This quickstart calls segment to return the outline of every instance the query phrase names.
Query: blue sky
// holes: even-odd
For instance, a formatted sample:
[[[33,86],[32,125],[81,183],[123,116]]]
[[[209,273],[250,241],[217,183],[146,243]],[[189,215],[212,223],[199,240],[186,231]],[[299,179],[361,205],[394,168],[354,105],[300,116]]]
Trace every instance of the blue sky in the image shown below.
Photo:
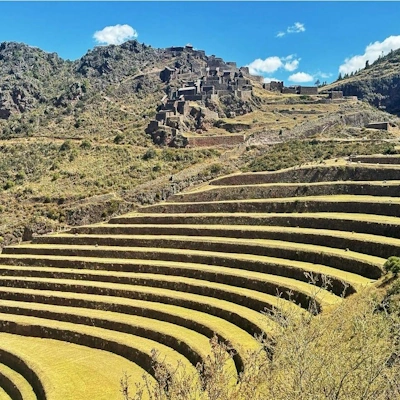
[[[254,71],[267,79],[279,79],[289,83],[323,81],[334,81],[340,71],[344,73],[363,67],[367,58],[371,63],[378,55],[400,47],[400,3],[394,2],[188,2],[94,2],[0,2],[0,41],[15,41],[38,47],[49,52],[57,52],[61,57],[75,60],[100,43],[94,39],[94,33],[110,26],[108,34],[101,33],[97,36],[106,41],[127,39],[129,35],[153,47],[165,47],[190,43],[196,48],[205,50],[207,55],[214,54],[227,60],[237,61],[238,65],[250,65]],[[128,26],[113,28],[117,25]]]

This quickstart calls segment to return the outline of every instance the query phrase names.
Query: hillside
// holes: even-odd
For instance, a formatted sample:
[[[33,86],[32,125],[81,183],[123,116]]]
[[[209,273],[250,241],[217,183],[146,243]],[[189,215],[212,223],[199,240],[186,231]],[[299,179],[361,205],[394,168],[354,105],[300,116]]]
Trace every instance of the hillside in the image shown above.
[[[400,115],[400,50],[395,50],[385,56],[381,57],[369,66],[354,74],[343,79],[321,88],[323,92],[331,89],[342,90],[344,95],[349,96],[356,96],[360,99],[366,100],[372,105],[393,114]]]
[[[355,98],[329,99],[327,94],[282,94],[265,89],[260,78],[249,74],[247,69],[188,46],[158,49],[131,40],[119,46],[98,47],[73,62],[19,43],[1,43],[0,47],[0,398],[17,400],[146,399],[209,400],[384,399],[399,398],[399,259],[400,249],[400,118]],[[368,123],[385,120],[387,129],[367,128]]]
[[[226,63],[214,56],[184,48],[158,49],[133,41],[117,46],[96,47],[77,61],[72,62],[20,43],[1,43],[0,51],[0,247],[30,237],[32,233],[42,233],[84,223],[96,222],[133,209],[139,205],[150,204],[194,184],[204,182],[222,174],[240,170],[276,169],[301,162],[322,161],[327,157],[395,151],[398,135],[397,128],[390,132],[364,129],[367,122],[383,120],[389,121],[395,126],[400,126],[397,118],[361,102],[330,103],[317,96],[284,95],[264,90],[259,80],[248,76],[253,88],[251,97],[245,101],[229,95],[208,105],[219,116],[214,120],[201,122],[202,133],[195,132],[194,120],[188,115],[185,135],[190,138],[221,137],[228,146],[233,136],[242,140],[234,147],[216,146],[211,139],[206,147],[169,148],[154,146],[151,136],[144,132],[159,108],[163,97],[188,80],[187,70],[193,69],[195,76],[209,63]],[[160,73],[166,66],[181,71],[176,80],[169,82],[160,78]],[[281,142],[293,142],[286,147],[297,154],[293,157],[282,153]],[[196,112],[198,105],[190,104]]]

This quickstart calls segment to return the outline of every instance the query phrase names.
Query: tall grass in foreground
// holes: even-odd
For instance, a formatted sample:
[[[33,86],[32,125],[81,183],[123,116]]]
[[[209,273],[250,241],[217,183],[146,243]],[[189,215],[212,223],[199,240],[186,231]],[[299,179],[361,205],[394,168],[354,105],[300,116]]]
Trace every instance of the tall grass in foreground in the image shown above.
[[[213,354],[204,364],[198,367],[202,377],[199,384],[180,367],[171,374],[166,364],[155,354],[154,365],[157,384],[147,382],[134,388],[130,387],[128,376],[120,381],[124,400],[138,400],[144,398],[155,400],[187,400],[191,399],[208,400],[315,400],[320,399],[373,400],[400,399],[400,328],[399,307],[400,279],[386,294],[381,290],[372,290],[350,297],[331,310],[317,316],[307,313],[274,312],[271,316],[284,328],[275,336],[273,342],[266,338],[260,338],[264,349],[257,353],[247,354],[246,367],[237,384],[232,384],[232,376],[228,376],[224,365],[232,354],[227,346],[220,344],[216,338],[211,339]]]

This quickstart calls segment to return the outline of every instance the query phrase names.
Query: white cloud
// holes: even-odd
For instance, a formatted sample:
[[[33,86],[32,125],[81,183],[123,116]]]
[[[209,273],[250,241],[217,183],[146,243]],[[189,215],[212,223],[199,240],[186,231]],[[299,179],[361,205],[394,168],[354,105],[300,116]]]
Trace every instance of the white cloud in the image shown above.
[[[390,36],[381,42],[377,41],[368,45],[365,50],[364,54],[354,56],[350,58],[346,58],[343,64],[339,68],[339,72],[343,74],[354,72],[365,67],[367,59],[371,65],[380,55],[384,55],[388,54],[391,50],[395,50],[400,48],[400,36]]]
[[[255,75],[262,75],[266,73],[273,73],[279,69],[283,68],[288,71],[293,71],[299,67],[300,58],[294,59],[295,55],[294,54],[284,57],[272,56],[267,58],[263,60],[261,59],[257,59],[247,65],[249,69],[250,74]]]
[[[130,26],[125,24],[123,25],[118,24],[114,26],[108,26],[101,30],[94,33],[93,37],[97,43],[109,45],[112,44],[118,45],[130,39],[139,37],[137,31]]]
[[[297,22],[296,21],[294,25],[287,28],[287,32],[290,33],[298,33],[303,32],[305,31],[305,27],[303,23]]]
[[[292,54],[285,57],[282,57],[282,60],[287,61],[288,61],[292,60],[295,56],[295,54]]]
[[[249,69],[250,74],[255,75],[261,75],[264,73],[271,73],[277,71],[281,66],[282,68],[283,64],[280,58],[276,56],[272,56],[267,58],[263,60],[261,59],[257,59],[247,65]]]
[[[297,69],[298,68],[300,59],[294,59],[296,60],[286,62],[284,65],[284,69],[291,72]]]
[[[314,78],[312,75],[302,72],[298,72],[298,73],[290,75],[288,79],[289,79],[289,81],[297,83],[302,83],[309,82],[314,80]]]
[[[277,33],[276,37],[280,38],[286,35],[286,33],[290,34],[291,33],[300,33],[305,31],[306,30],[304,24],[305,23],[296,22],[291,26],[287,27],[286,31],[281,31]]]

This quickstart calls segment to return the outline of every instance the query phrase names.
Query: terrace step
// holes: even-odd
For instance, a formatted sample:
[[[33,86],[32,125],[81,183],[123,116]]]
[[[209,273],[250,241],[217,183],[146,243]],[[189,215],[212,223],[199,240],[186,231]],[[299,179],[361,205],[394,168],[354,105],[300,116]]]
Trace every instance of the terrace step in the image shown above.
[[[225,238],[206,236],[185,236],[143,235],[127,236],[117,235],[113,237],[109,235],[80,235],[60,234],[46,237],[38,237],[37,241],[42,243],[21,245],[4,249],[5,254],[19,254],[23,253],[34,254],[71,255],[88,255],[83,253],[88,252],[95,256],[114,257],[117,253],[119,258],[137,258],[140,251],[140,258],[160,259],[162,254],[166,252],[176,251],[176,255],[185,256],[186,252],[191,251],[260,255],[321,264],[355,273],[371,279],[379,279],[385,259],[356,252],[324,246],[283,241],[281,240],[230,238]],[[180,257],[177,261],[188,260],[187,254],[185,258]],[[135,251],[135,257],[129,256]],[[143,257],[144,253],[151,257]],[[170,261],[169,257],[163,259]]]
[[[207,282],[215,282],[215,289],[226,290],[226,285],[258,291],[272,295],[280,293],[282,298],[286,298],[287,292],[291,292],[290,300],[302,305],[306,310],[310,305],[310,299],[315,300],[320,307],[326,306],[338,303],[339,299],[328,291],[307,283],[284,277],[243,270],[232,270],[228,268],[206,266],[211,272],[208,276]],[[183,277],[170,270],[171,275],[134,272],[100,271],[89,269],[74,269],[43,267],[36,267],[32,268],[4,266],[0,266],[0,276],[31,277],[63,279],[86,280],[165,288],[176,290],[188,290],[183,285],[193,286],[204,285],[203,271],[199,269],[196,279]]]
[[[35,251],[20,251],[20,254],[16,254],[17,250],[12,254],[0,254],[0,262],[9,265],[29,265],[68,268],[99,269],[106,270],[144,272],[169,275],[173,274],[188,277],[206,279],[210,281],[223,281],[226,276],[220,274],[235,275],[235,272],[241,270],[258,272],[290,278],[305,282],[310,282],[310,274],[319,281],[315,284],[320,287],[322,274],[331,280],[332,286],[328,288],[335,294],[341,296],[345,288],[343,281],[348,286],[346,293],[350,294],[371,283],[371,279],[346,271],[320,264],[260,255],[176,249],[158,249],[149,251],[145,248],[136,248],[129,254],[125,254],[125,258],[117,258],[119,254],[115,252],[115,247],[99,254],[104,257],[94,257],[91,249],[77,252],[82,256],[76,256],[76,251],[70,251],[70,246],[63,246],[63,255],[52,255],[53,245],[40,245],[40,254],[31,254]],[[33,249],[38,249],[38,244]],[[228,270],[222,268],[227,266]]]
[[[226,227],[230,225],[267,226],[277,226],[298,227],[320,229],[325,229],[328,225],[331,230],[337,230],[364,233],[397,238],[400,238],[400,218],[391,216],[385,216],[369,214],[335,213],[330,213],[326,212],[316,213],[305,213],[199,213],[173,214],[149,214],[133,213],[118,217],[114,217],[106,224],[94,224],[93,228],[122,225],[218,225]],[[72,232],[78,231],[88,227],[80,227],[78,228],[73,228]]]
[[[400,168],[396,165],[373,165],[353,163],[345,165],[324,165],[287,168],[282,170],[269,172],[261,172],[239,173],[230,175],[215,179],[210,182],[211,185],[233,185],[292,182],[316,182],[339,181],[378,181],[399,180],[400,176]]]
[[[33,389],[23,376],[8,366],[0,363],[0,386],[9,397],[13,400],[37,400],[36,394]],[[3,398],[0,393],[0,398]]]
[[[400,197],[400,181],[369,181],[347,182],[340,181],[326,182],[298,183],[276,183],[252,185],[228,185],[224,186],[220,185],[216,186],[211,185],[194,190],[177,194],[169,198],[169,202],[202,202],[252,199],[275,198],[297,197],[327,195],[362,195],[375,196],[396,197]]]
[[[209,202],[183,202],[177,203],[165,202],[154,205],[142,207],[137,211],[140,213],[171,213],[175,214],[180,213],[231,213],[235,212],[258,213],[266,213],[333,212],[331,213],[342,212],[370,214],[390,216],[396,216],[400,215],[400,198],[394,197],[363,196],[349,195],[333,195],[328,196],[291,197],[276,199],[238,200],[217,201]]]
[[[112,331],[125,333],[152,340],[163,345],[173,349],[187,359],[195,366],[199,363],[203,363],[211,353],[211,347],[208,338],[194,331],[178,325],[167,322],[161,321],[156,322],[150,318],[135,315],[131,315],[108,311],[84,308],[42,304],[41,303],[6,300],[3,299],[0,305],[0,313],[5,314],[22,315],[36,317],[53,321],[62,321],[79,325],[87,325],[111,330]]]
[[[243,353],[260,351],[260,344],[254,337],[237,326],[223,319],[207,313],[172,305],[141,300],[135,300],[101,295],[61,292],[20,288],[0,287],[0,299],[26,302],[47,304],[57,306],[62,305],[70,307],[86,308],[147,317],[157,321],[162,321],[185,327],[211,339],[216,333],[220,340],[231,345],[236,352],[233,358],[238,370],[242,370],[244,366],[243,361]],[[271,330],[266,332],[271,337],[278,327],[271,326]],[[232,311],[237,312],[237,307],[233,307]]]
[[[16,334],[22,336],[46,338],[55,339],[107,351],[114,354],[119,355],[130,361],[135,363],[145,370],[149,374],[154,373],[152,366],[152,350],[156,348],[174,370],[180,362],[188,372],[196,376],[196,370],[188,360],[173,349],[152,340],[126,333],[112,331],[108,329],[60,321],[53,321],[48,319],[35,317],[31,316],[0,313],[0,332]]]
[[[351,157],[351,161],[356,162],[372,164],[400,164],[400,156],[398,155],[363,155],[361,156],[355,156]]]
[[[49,291],[110,296],[116,298],[122,298],[138,300],[143,300],[160,303],[175,305],[203,312],[207,312],[231,322],[252,335],[264,332],[269,332],[277,326],[273,322],[258,312],[250,308],[221,299],[203,295],[195,294],[188,292],[182,292],[166,289],[116,284],[111,284],[103,282],[80,281],[55,279],[27,278],[14,278],[0,277],[0,285],[9,288],[26,288],[41,291]],[[288,308],[292,310],[301,310],[299,307],[290,302],[280,299],[275,296],[270,296],[263,294],[256,295],[260,303],[268,298],[270,304],[263,303],[264,306],[269,306],[275,308]],[[236,291],[245,294],[252,291],[237,288]],[[206,293],[208,288],[205,286]]]
[[[6,287],[26,287],[38,289],[43,289],[65,287],[84,292],[88,289],[93,287],[104,291],[108,290],[112,293],[122,293],[132,294],[135,296],[142,296],[149,291],[152,293],[158,293],[157,288],[161,294],[173,292],[183,295],[188,292],[210,297],[215,297],[230,302],[244,306],[257,312],[263,311],[265,309],[271,310],[276,306],[277,302],[276,296],[238,287],[186,278],[164,277],[164,284],[157,282],[157,277],[163,278],[161,275],[155,275],[154,280],[143,278],[137,285],[97,281],[66,279],[47,278],[31,277],[0,277],[0,284]],[[322,299],[333,299],[333,303],[327,304],[335,304],[340,300],[326,292],[321,294]],[[281,307],[297,307],[292,302],[281,300]],[[155,287],[150,286],[154,283]],[[173,283],[168,285],[169,281]]]
[[[14,370],[23,365],[28,365],[31,372],[25,376],[29,379],[36,375],[41,387],[37,396],[38,400],[80,400],[90,398],[94,400],[103,400],[118,399],[121,395],[119,382],[125,373],[131,377],[131,384],[139,383],[146,372],[134,363],[114,354],[104,351],[57,340],[35,337],[30,337],[0,332],[0,351],[8,350],[16,359],[12,365]],[[148,375],[149,382],[154,382],[152,377]]]
[[[0,399],[9,400],[13,400],[13,399],[1,386],[0,388]]]
[[[8,347],[8,341],[2,341],[0,335],[0,365],[6,366],[19,375],[15,383],[19,393],[12,394],[11,397],[18,397],[19,395],[25,398],[35,398],[46,400],[46,394],[42,383],[35,371],[32,367],[29,362],[27,362],[12,351],[13,349]],[[12,387],[8,388],[12,391]]]
[[[384,258],[388,258],[392,255],[400,252],[400,239],[393,239],[382,236],[352,232],[323,229],[317,229],[293,227],[271,226],[259,226],[237,225],[230,226],[212,225],[198,225],[194,226],[186,225],[153,225],[149,224],[145,225],[121,225],[103,224],[103,225],[72,228],[71,233],[81,235],[107,235],[112,238],[118,235],[124,236],[131,235],[150,235],[154,234],[170,236],[174,235],[181,236],[202,236],[232,238],[280,240],[290,242],[302,243],[320,245],[325,245],[329,242],[329,247],[342,248],[349,248],[355,251]],[[41,243],[41,237],[35,237],[31,243]]]

